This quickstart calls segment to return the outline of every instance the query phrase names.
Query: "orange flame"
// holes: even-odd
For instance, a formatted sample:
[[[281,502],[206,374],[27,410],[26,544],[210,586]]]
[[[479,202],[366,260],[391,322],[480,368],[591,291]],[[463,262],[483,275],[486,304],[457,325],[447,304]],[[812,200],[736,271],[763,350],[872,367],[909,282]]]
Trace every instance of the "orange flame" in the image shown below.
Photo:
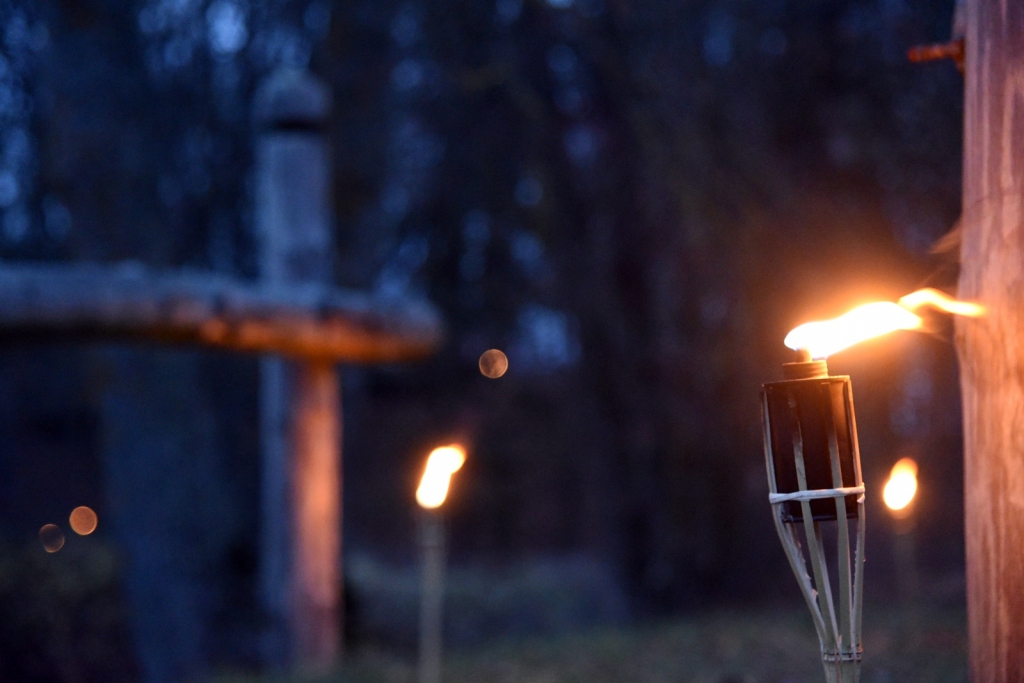
[[[902,297],[898,303],[886,302],[873,302],[855,308],[843,315],[830,320],[805,323],[792,330],[784,340],[786,346],[795,350],[806,349],[814,359],[822,359],[863,341],[895,331],[919,329],[923,326],[923,319],[912,311],[927,305],[951,314],[976,317],[984,314],[984,307],[976,303],[957,301],[935,289],[922,289]]]
[[[466,459],[465,449],[459,445],[451,445],[434,449],[430,454],[419,486],[416,493],[417,502],[422,508],[433,509],[440,507],[446,499],[450,484],[451,476],[462,467]]]
[[[978,317],[984,315],[985,307],[977,303],[958,301],[938,290],[930,288],[926,288],[914,292],[903,297],[899,301],[899,305],[912,311],[922,306],[928,305],[940,310],[951,314],[972,317]]]
[[[883,488],[883,499],[887,507],[894,512],[902,511],[913,501],[918,487],[917,475],[918,469],[917,463],[912,458],[902,458],[893,467],[889,479]]]

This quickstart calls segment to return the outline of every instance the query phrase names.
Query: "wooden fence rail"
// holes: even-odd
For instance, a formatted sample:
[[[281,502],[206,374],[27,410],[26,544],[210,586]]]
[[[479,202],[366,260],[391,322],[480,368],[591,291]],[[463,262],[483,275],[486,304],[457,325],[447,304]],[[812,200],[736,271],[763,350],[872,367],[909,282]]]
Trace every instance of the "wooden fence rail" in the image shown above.
[[[156,272],[134,264],[117,266],[9,264],[0,265],[0,340],[37,339],[107,340],[133,339],[182,344],[198,344],[238,351],[282,354],[297,357],[350,362],[382,362],[410,360],[427,356],[437,348],[443,336],[441,321],[434,308],[426,302],[380,300],[368,295],[316,285],[250,282],[198,271]]]

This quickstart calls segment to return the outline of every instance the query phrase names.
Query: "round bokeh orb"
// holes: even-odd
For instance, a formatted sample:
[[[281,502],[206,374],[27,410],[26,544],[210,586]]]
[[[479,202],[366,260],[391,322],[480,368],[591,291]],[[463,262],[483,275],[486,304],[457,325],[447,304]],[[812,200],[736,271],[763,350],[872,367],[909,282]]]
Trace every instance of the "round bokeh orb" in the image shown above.
[[[94,532],[98,524],[98,518],[96,513],[88,506],[79,506],[72,511],[69,518],[70,525],[73,531],[79,535],[85,536]]]
[[[63,533],[59,527],[53,524],[46,524],[39,530],[39,538],[46,552],[50,553],[54,553],[60,550],[66,541]]]
[[[497,349],[490,349],[482,354],[479,358],[479,368],[481,373],[485,376],[492,379],[499,378],[505,374],[509,365],[507,356],[501,351]]]

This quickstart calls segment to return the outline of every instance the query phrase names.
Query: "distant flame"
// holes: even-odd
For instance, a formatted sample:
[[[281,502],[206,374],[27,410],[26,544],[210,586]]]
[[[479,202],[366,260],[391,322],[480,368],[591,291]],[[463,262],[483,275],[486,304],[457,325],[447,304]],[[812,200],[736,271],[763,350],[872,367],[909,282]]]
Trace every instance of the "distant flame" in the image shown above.
[[[887,507],[896,512],[903,510],[910,504],[915,496],[918,486],[917,478],[918,466],[912,458],[903,458],[896,463],[892,469],[889,479],[883,489],[883,499]]]
[[[450,483],[451,476],[462,467],[466,459],[465,449],[457,444],[434,449],[429,455],[423,476],[416,493],[417,502],[422,508],[431,509],[440,507],[446,499]]]
[[[902,297],[898,303],[886,302],[873,302],[855,308],[843,315],[830,320],[805,323],[792,330],[784,340],[786,346],[795,350],[806,349],[814,359],[822,359],[863,341],[895,331],[919,329],[923,326],[923,319],[911,311],[927,305],[951,314],[976,317],[984,314],[984,307],[975,303],[957,301],[934,289],[922,289]]]

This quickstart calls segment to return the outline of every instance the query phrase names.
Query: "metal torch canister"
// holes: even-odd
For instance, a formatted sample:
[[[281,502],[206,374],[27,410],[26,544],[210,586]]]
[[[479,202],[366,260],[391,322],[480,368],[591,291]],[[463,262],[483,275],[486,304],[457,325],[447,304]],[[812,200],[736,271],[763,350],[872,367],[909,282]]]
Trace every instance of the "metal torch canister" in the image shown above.
[[[862,483],[851,382],[849,376],[829,376],[826,361],[808,359],[783,365],[784,381],[763,384],[762,398],[767,445],[770,445],[770,474],[774,482],[773,493],[794,493],[803,489],[816,490],[860,487]],[[837,507],[833,500],[821,498],[809,501],[814,521],[836,521]],[[801,519],[800,501],[792,500],[781,504],[783,521],[793,523]],[[845,496],[846,516],[856,518],[858,494]],[[806,480],[804,487],[800,486],[795,448],[801,448]],[[840,477],[834,477],[831,448],[836,450]]]
[[[826,679],[830,683],[857,683],[860,674],[863,588],[864,494],[850,377],[829,375],[825,360],[814,361],[805,351],[797,362],[783,365],[785,380],[762,385],[762,406],[766,463],[774,523],[791,567],[813,619],[818,634]],[[837,563],[836,592],[830,578],[822,527],[824,522],[835,522]],[[801,536],[808,552],[802,550]],[[851,534],[851,519],[856,531]]]

